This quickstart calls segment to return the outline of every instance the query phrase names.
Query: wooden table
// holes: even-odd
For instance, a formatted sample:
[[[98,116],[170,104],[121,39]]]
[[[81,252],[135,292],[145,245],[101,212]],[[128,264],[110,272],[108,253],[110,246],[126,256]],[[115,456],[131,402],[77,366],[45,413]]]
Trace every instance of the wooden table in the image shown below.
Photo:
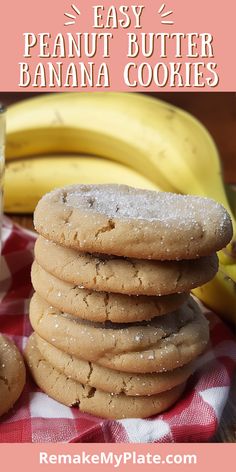
[[[236,141],[235,137],[236,133],[236,94],[232,93],[179,93],[152,94],[157,97],[179,106],[189,111],[202,121],[214,137],[220,151],[225,181],[229,183],[236,183]],[[213,440],[215,442],[236,442],[236,371],[229,398],[222,416],[221,422],[216,435]],[[13,102],[26,98],[26,94],[20,93],[0,93],[0,101],[7,105]],[[33,229],[32,219],[32,215],[9,215],[14,221],[27,228]],[[235,333],[235,328],[230,327]],[[28,96],[37,94],[27,94]]]

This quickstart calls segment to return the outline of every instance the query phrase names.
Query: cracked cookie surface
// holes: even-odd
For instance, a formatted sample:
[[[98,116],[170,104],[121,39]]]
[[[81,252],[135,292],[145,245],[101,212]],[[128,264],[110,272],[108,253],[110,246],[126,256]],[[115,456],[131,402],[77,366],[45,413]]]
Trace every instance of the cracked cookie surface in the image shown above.
[[[35,257],[38,263],[48,272],[60,279],[78,285],[82,285],[84,288],[99,291],[128,294],[129,295],[164,295],[181,292],[187,292],[198,286],[201,286],[214,277],[218,268],[218,260],[216,255],[208,256],[196,260],[174,261],[158,261],[131,259],[104,255],[94,255],[86,253],[81,253],[73,249],[64,247],[42,237],[39,237],[35,245]]]
[[[35,227],[39,234],[62,245],[74,248],[82,252],[110,254],[140,259],[169,260],[192,259],[211,254],[226,246],[232,237],[232,224],[228,213],[221,205],[210,199],[204,197],[190,196],[136,189],[126,185],[75,185],[55,190],[43,197],[37,205],[34,216]]]
[[[30,305],[30,320],[34,330],[45,340],[67,353],[112,369],[128,372],[137,372],[144,373],[168,371],[184,365],[192,361],[205,349],[209,339],[209,332],[208,323],[195,301],[191,298],[176,311],[161,317],[157,317],[147,322],[120,324],[108,322],[100,323],[94,323],[77,318],[62,312],[51,306],[35,292]]]
[[[81,411],[106,418],[113,419],[134,417],[141,418],[148,417],[161,412],[165,410],[174,404],[182,394],[184,389],[184,384],[179,385],[165,392],[151,396],[128,396],[123,393],[117,394],[110,394],[90,386],[81,384],[62,373],[50,364],[44,357],[39,350],[35,342],[35,338],[31,336],[28,341],[25,351],[25,356],[32,375],[36,383],[43,391],[56,400],[68,406],[79,406]]]
[[[112,321],[118,323],[127,323],[137,321],[149,320],[152,318],[174,311],[186,301],[189,295],[184,293],[182,294],[175,294],[163,296],[127,296],[129,295],[92,291],[63,281],[48,273],[35,261],[32,266],[31,276],[33,286],[36,292],[50,304],[60,310],[87,320],[98,322]]]
[[[18,349],[15,345],[9,338],[4,335],[0,334],[0,416],[9,411],[13,406],[19,397],[22,391],[25,384],[25,379],[26,375],[25,370],[23,359]]]
[[[194,362],[169,372],[146,374],[128,373],[116,371],[103,367],[98,364],[83,360],[65,353],[46,341],[35,333],[31,336],[35,339],[32,342],[36,344],[42,356],[54,367],[68,377],[83,384],[106,392],[118,394],[123,393],[129,396],[138,396],[154,395],[171,389],[180,384],[184,383],[194,371]]]

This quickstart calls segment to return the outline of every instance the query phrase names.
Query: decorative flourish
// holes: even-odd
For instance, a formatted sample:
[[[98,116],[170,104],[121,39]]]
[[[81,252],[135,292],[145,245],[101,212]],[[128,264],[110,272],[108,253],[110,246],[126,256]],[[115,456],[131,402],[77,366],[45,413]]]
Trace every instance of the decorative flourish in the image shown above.
[[[164,12],[166,6],[164,2],[159,9],[158,12],[159,15],[160,13],[161,18],[165,18],[173,14],[173,11],[171,10]],[[174,21],[172,20],[168,20],[162,19],[161,22],[163,24],[169,25],[173,25],[174,23]]]
[[[68,22],[64,23],[64,26],[68,26],[74,24],[75,24],[76,20],[77,17],[73,14],[69,13],[64,13],[64,14],[66,17],[71,19],[73,21],[66,21]],[[78,16],[81,14],[78,8],[73,4],[72,3],[71,7]]]

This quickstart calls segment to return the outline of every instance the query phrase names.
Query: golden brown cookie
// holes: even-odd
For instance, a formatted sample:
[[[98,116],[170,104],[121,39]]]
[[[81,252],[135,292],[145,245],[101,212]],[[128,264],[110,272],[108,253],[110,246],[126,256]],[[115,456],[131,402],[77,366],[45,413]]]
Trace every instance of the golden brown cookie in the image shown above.
[[[90,291],[60,280],[47,272],[35,262],[33,262],[31,274],[33,286],[37,293],[51,305],[57,308],[61,311],[77,316],[83,319],[98,322],[103,322],[108,320],[119,323],[126,323],[147,320],[173,311],[182,305],[188,298],[189,294],[175,294],[164,296],[151,297],[143,296],[132,296],[102,292]]]
[[[232,224],[228,213],[221,205],[210,199],[204,197],[190,196],[136,189],[126,185],[75,185],[55,190],[44,196],[39,202],[35,210],[34,221],[36,230],[44,237],[67,247],[73,248],[82,252],[111,254],[133,258],[144,259],[169,260],[192,259],[211,254],[226,246],[232,237]]]
[[[4,335],[0,334],[0,416],[7,412],[15,403],[21,394],[25,383],[25,378],[26,376],[24,363],[21,355],[18,349],[15,345],[9,338]]]
[[[88,289],[99,291],[128,294],[129,295],[164,295],[181,292],[187,292],[198,286],[201,286],[214,277],[218,268],[218,258],[215,254],[194,260],[176,261],[158,261],[131,259],[105,255],[94,255],[86,253],[81,253],[73,249],[64,247],[42,237],[39,237],[35,245],[35,257],[37,262],[48,272],[60,279],[82,287]]]
[[[43,391],[56,400],[68,406],[79,406],[81,411],[106,418],[112,419],[133,417],[143,418],[157,414],[165,410],[174,404],[181,395],[184,389],[183,384],[177,386],[170,390],[151,397],[145,396],[127,396],[122,393],[117,395],[104,392],[93,387],[85,386],[78,382],[69,378],[58,370],[45,360],[35,344],[34,337],[30,337],[24,353],[34,380]]]
[[[98,364],[83,360],[65,353],[46,341],[34,332],[32,342],[37,344],[38,349],[45,360],[55,368],[68,377],[78,382],[98,389],[110,393],[118,394],[123,393],[129,396],[148,396],[157,394],[171,389],[180,384],[184,383],[194,371],[194,364],[192,363],[168,372],[147,374],[128,373],[117,371],[103,367]]]
[[[191,297],[180,309],[175,312],[144,322],[128,324],[118,324],[109,322],[101,323],[92,323],[61,312],[44,301],[38,294],[34,294],[30,306],[30,320],[34,330],[45,340],[67,353],[83,359],[91,361],[112,369],[128,372],[138,372],[142,373],[155,372],[161,372],[183,366],[197,357],[205,348],[208,342],[209,336],[208,322],[202,314],[198,306]]]

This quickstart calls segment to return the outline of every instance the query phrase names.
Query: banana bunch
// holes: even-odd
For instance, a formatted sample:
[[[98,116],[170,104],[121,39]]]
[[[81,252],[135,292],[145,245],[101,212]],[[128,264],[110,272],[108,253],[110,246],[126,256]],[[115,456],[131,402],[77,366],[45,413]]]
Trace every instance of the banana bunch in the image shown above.
[[[231,215],[234,229],[234,239],[225,250],[219,252],[220,266],[219,272],[213,281],[195,291],[196,295],[210,306],[232,320],[236,321],[236,256],[235,252],[236,223],[228,201],[222,178],[220,162],[217,150],[213,141],[206,129],[193,117],[184,111],[162,101],[138,94],[102,92],[100,93],[77,93],[49,94],[26,100],[10,107],[8,111],[7,121],[5,209],[9,211],[31,212],[35,204],[42,194],[54,187],[76,182],[84,183],[89,182],[103,183],[107,182],[126,183],[134,186],[158,189],[180,193],[196,194],[211,197],[224,205]]]

